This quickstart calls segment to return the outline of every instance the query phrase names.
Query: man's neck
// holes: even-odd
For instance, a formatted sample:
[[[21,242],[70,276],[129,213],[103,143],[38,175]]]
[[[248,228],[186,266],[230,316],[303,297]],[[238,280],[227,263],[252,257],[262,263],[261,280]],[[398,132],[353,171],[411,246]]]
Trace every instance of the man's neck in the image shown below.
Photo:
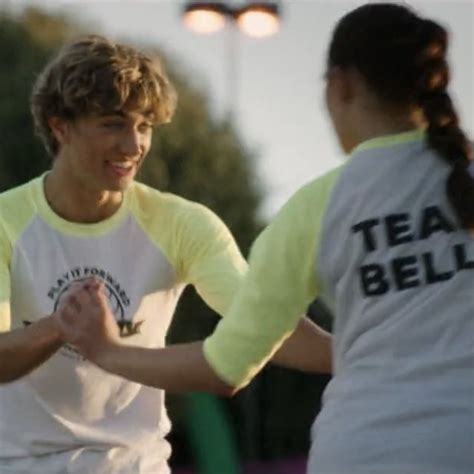
[[[110,217],[119,209],[123,199],[123,193],[120,191],[95,191],[79,186],[73,186],[64,182],[58,175],[54,169],[45,177],[44,186],[44,192],[46,200],[53,211],[62,218],[70,222],[83,223],[96,223],[105,220]]]

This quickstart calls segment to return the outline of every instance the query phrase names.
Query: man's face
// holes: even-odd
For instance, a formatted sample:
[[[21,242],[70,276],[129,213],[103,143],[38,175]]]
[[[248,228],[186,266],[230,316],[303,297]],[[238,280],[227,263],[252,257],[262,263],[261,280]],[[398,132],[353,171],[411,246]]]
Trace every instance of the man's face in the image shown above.
[[[60,150],[57,160],[62,160],[59,167],[66,182],[81,186],[92,191],[123,191],[130,185],[150,148],[153,128],[153,124],[149,117],[139,112],[119,112],[111,114],[82,117],[66,122],[58,121]]]

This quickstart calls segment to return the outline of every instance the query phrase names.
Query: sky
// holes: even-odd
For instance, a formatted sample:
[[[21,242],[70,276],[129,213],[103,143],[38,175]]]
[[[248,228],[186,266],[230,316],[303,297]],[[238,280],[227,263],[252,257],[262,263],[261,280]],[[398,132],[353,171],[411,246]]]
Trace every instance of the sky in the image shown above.
[[[230,24],[222,31],[209,36],[197,35],[186,29],[181,20],[182,0],[10,0],[10,8],[19,8],[30,3],[54,12],[61,12],[78,20],[91,30],[126,42],[151,44],[163,49],[172,60],[178,62],[191,80],[203,88],[210,97],[212,110],[218,117],[232,112],[240,134],[248,146],[256,155],[255,169],[265,195],[261,211],[265,217],[271,218],[296,190],[311,180],[341,163],[344,158],[331,127],[323,100],[324,84],[323,77],[326,52],[333,27],[341,16],[363,2],[356,0],[284,0],[280,2],[282,23],[279,33],[267,39],[254,39],[246,36]],[[459,112],[464,129],[474,139],[474,0],[414,0],[407,2],[422,14],[442,23],[451,32],[450,63],[452,70],[451,92]],[[245,2],[231,1],[227,2],[239,5]],[[232,70],[234,79],[228,80]],[[229,55],[233,43],[234,53]]]

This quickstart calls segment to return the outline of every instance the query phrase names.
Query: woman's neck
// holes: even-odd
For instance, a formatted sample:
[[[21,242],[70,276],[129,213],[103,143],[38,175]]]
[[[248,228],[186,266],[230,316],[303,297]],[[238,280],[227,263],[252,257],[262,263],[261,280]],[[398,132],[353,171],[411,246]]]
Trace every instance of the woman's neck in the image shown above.
[[[391,107],[378,107],[374,105],[361,107],[357,112],[353,122],[354,126],[352,131],[353,135],[352,145],[352,149],[364,142],[374,138],[402,133],[416,129],[423,129],[426,125],[421,111],[414,109]]]

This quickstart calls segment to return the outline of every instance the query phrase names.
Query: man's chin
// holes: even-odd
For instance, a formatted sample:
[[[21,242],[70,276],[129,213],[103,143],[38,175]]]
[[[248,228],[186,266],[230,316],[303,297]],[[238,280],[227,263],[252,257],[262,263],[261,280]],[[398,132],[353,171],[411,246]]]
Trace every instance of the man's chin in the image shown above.
[[[107,190],[111,192],[124,192],[131,187],[132,183],[134,182],[134,178],[129,178],[125,179],[122,179],[109,184],[107,187],[108,188]]]

